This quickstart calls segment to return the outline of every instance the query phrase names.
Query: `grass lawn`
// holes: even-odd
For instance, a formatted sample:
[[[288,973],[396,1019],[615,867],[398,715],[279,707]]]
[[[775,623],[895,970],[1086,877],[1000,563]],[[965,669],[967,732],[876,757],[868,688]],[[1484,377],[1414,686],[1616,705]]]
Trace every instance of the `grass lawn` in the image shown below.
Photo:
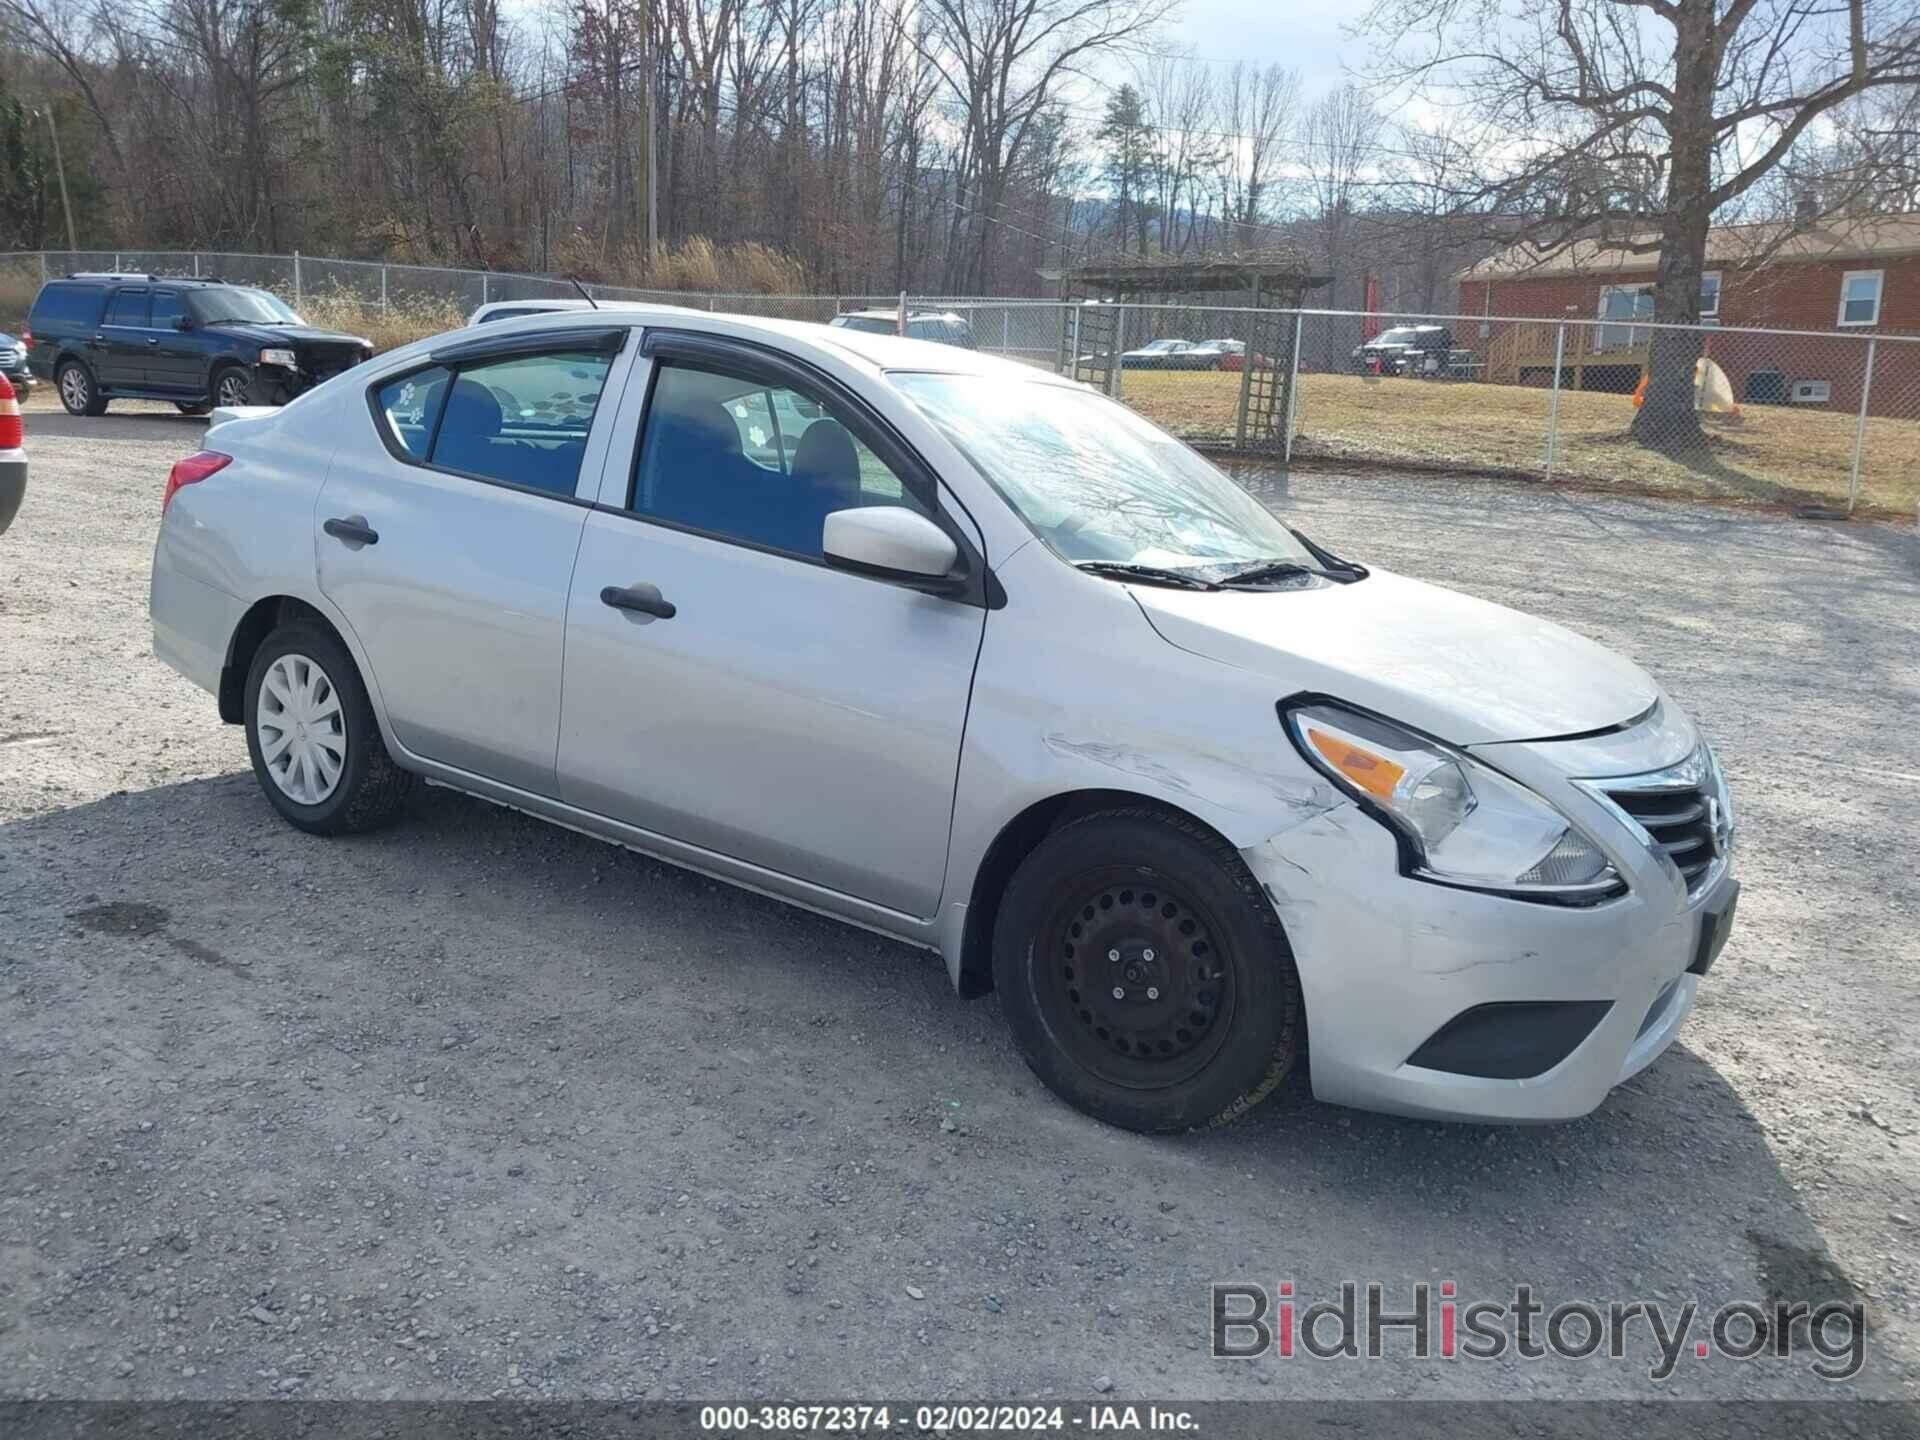
[[[1570,391],[1561,393],[1555,478],[1598,488],[1767,503],[1845,503],[1855,432],[1853,415],[1783,407],[1745,406],[1737,418],[1706,420],[1713,462],[1698,467],[1679,464],[1641,448],[1627,434],[1634,411],[1626,396]],[[1545,389],[1327,374],[1302,375],[1294,455],[1385,467],[1410,464],[1453,471],[1505,472],[1538,479],[1543,473],[1549,394]],[[1155,421],[1190,439],[1232,439],[1240,380],[1236,374],[1127,372],[1124,398]],[[1920,495],[1920,421],[1870,417],[1862,466],[1860,509],[1912,518]]]

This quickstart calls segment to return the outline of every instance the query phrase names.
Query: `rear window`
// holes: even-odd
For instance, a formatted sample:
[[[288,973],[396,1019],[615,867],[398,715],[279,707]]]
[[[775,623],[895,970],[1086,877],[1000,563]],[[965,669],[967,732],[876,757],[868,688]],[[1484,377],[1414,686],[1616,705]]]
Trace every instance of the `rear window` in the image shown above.
[[[487,323],[525,317],[531,315],[551,313],[546,307],[524,307],[520,308],[507,308],[494,311],[483,317],[480,323]]]
[[[49,284],[42,289],[31,310],[30,322],[31,328],[44,329],[61,322],[78,325],[92,325],[99,319],[105,290],[97,285]]]
[[[833,324],[839,327],[868,333],[887,334],[897,332],[897,321],[875,317],[853,316],[841,316],[836,318]]]

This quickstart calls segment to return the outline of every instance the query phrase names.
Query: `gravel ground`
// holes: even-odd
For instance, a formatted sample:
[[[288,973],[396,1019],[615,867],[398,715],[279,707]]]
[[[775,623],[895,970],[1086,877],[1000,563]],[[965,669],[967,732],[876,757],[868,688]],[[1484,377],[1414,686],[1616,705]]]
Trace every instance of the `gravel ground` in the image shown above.
[[[145,585],[163,475],[201,427],[159,411],[74,421],[37,403],[29,420],[32,487],[0,560],[0,1395],[80,1397],[1063,1397],[1920,1395],[1916,1070],[1920,780],[1920,547],[1911,528],[1823,526],[1746,513],[1471,484],[1311,474],[1248,484],[1340,551],[1552,616],[1644,661],[1699,718],[1730,771],[1742,824],[1742,918],[1679,1045],[1584,1122],[1545,1128],[1440,1127],[1316,1105],[1298,1076],[1252,1118],[1219,1134],[1155,1141],[1101,1127],[1054,1102],[1012,1053],[996,1003],[955,1000],[938,959],[441,790],[424,793],[400,828],[351,842],[311,840],[278,822],[253,786],[240,733],[149,653]],[[1641,1330],[1628,1360],[1414,1361],[1359,1363],[1208,1358],[1208,1281],[1291,1279],[1303,1303],[1376,1278],[1403,1301],[1415,1281],[1454,1281],[1464,1302],[1530,1282],[1545,1300],[1863,1298],[1872,1325],[1859,1378],[1836,1388],[1793,1359],[1694,1359],[1656,1385]]]

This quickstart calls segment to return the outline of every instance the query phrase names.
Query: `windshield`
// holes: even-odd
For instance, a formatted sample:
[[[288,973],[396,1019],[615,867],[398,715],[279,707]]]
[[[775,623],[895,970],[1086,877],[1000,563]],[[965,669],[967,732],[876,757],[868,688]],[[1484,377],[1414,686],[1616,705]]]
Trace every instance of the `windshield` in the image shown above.
[[[1383,331],[1373,343],[1406,345],[1415,342],[1423,332],[1419,327],[1400,327]]]
[[[230,322],[298,325],[304,323],[298,315],[275,295],[261,289],[230,287],[203,290],[189,294],[189,304],[196,320],[203,324]]]
[[[1160,353],[1180,350],[1186,348],[1187,342],[1171,339],[1156,339],[1140,347],[1143,352]]]
[[[1287,527],[1216,467],[1182,443],[1110,399],[1066,386],[984,376],[895,373],[890,379],[965,453],[1034,531],[1056,552],[1073,563],[1106,562],[1194,572],[1197,579],[1213,579],[1259,562],[1315,562]]]

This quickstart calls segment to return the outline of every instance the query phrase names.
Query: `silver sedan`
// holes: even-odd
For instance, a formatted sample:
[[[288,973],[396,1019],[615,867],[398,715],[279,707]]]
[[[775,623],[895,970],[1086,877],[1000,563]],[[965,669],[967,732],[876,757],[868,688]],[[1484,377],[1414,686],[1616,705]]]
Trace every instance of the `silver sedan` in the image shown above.
[[[1681,709],[1636,665],[1558,626],[1341,557],[1290,529],[1191,449],[1087,388],[965,350],[854,330],[626,307],[501,321],[401,348],[271,412],[226,411],[168,479],[150,596],[156,650],[242,724],[264,796],[291,825],[327,836],[387,822],[425,778],[939,952],[963,996],[995,991],[1031,1067],[1065,1100],[1117,1125],[1163,1131],[1232,1119],[1273,1091],[1306,1048],[1314,1093],[1337,1102],[1436,1116],[1544,1120],[1582,1115],[1672,1042],[1732,921],[1731,804],[1711,751]]]

